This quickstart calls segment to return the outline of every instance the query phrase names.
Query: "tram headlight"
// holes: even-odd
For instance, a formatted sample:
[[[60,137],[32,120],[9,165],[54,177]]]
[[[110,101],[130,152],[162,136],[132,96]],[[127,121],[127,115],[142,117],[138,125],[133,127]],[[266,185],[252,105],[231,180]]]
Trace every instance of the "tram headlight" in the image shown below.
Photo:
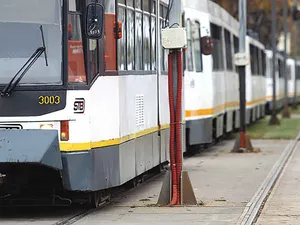
[[[53,129],[53,124],[40,124],[40,129]]]

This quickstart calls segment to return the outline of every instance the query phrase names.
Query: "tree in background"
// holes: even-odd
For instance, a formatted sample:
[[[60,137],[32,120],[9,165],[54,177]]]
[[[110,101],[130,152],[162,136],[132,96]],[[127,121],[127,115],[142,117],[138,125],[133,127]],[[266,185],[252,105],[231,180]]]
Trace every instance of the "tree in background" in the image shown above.
[[[272,38],[271,33],[272,25],[271,27],[272,22],[271,13],[272,7],[271,2],[273,1],[267,0],[247,0],[247,29],[252,30],[258,34],[260,40],[267,48],[272,49]],[[238,19],[238,0],[212,0],[219,4],[227,11],[237,19]],[[278,37],[281,32],[283,32],[283,0],[277,0],[277,12],[278,20],[277,27]],[[293,0],[288,0],[288,6],[289,10],[288,19],[288,32],[292,32],[293,28],[293,23],[291,13],[290,14],[293,4]],[[294,44],[292,40],[291,47],[291,54],[293,54],[294,48]],[[299,55],[300,49],[297,49],[298,56]],[[298,24],[298,31],[300,31],[300,27]]]

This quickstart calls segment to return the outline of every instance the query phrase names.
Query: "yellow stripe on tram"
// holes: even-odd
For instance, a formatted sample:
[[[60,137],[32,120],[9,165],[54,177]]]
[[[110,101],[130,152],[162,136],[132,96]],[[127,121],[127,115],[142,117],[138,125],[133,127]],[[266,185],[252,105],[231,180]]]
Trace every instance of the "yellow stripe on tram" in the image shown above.
[[[171,126],[169,124],[165,124],[160,126],[150,128],[136,133],[124,136],[123,137],[109,140],[98,141],[94,142],[78,143],[74,143],[60,142],[60,150],[63,152],[85,151],[87,151],[94,148],[108,147],[109,146],[118,145],[125,142],[144,136],[158,131],[167,129]]]

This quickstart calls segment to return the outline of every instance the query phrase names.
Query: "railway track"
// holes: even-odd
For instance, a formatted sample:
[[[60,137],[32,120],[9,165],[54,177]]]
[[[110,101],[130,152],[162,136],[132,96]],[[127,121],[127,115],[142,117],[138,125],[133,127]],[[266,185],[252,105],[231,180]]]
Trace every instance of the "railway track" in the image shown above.
[[[116,188],[112,193],[112,197],[108,200],[100,203],[98,208],[87,209],[83,209],[82,211],[77,212],[69,217],[58,221],[52,224],[55,225],[70,225],[75,223],[81,220],[87,216],[100,210],[104,207],[110,204],[115,198],[119,197],[119,195],[123,194],[127,191],[136,187],[140,184],[144,184],[145,182],[150,181],[154,178],[161,175],[162,173],[157,172],[153,172],[148,174],[147,174],[142,177],[139,177],[139,181],[133,181],[130,183],[134,183],[132,188],[128,188],[128,185],[122,186],[120,188]],[[155,171],[157,170],[152,170]]]
[[[265,204],[273,190],[274,187],[283,171],[288,165],[299,144],[298,141],[300,138],[300,131],[296,138],[296,139],[292,140],[281,155],[281,156],[275,164],[270,172],[250,201],[247,205],[243,213],[239,219],[236,225],[250,225],[255,224],[260,215]]]
[[[73,224],[87,216],[96,211],[100,209],[101,208],[99,208],[95,209],[85,210],[74,215],[66,219],[61,220],[53,224],[54,225],[69,225]]]

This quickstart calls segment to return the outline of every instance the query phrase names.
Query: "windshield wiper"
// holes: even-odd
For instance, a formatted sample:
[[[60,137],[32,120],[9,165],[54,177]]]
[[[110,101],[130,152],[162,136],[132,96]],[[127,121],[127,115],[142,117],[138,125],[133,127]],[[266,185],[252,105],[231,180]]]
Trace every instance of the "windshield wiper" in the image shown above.
[[[44,34],[42,24],[40,27],[42,42],[44,50],[45,60],[46,66],[48,66],[47,56],[45,42],[44,38]]]
[[[0,93],[1,97],[6,97],[10,96],[11,92],[17,85],[21,80],[26,73],[32,66],[37,60],[41,55],[44,51],[45,57],[46,66],[48,66],[46,50],[42,26],[40,26],[43,47],[41,47],[37,48],[27,61],[18,72],[14,76],[11,80],[4,88]],[[25,69],[19,77],[13,84],[13,82],[19,74],[24,68],[26,68]]]

